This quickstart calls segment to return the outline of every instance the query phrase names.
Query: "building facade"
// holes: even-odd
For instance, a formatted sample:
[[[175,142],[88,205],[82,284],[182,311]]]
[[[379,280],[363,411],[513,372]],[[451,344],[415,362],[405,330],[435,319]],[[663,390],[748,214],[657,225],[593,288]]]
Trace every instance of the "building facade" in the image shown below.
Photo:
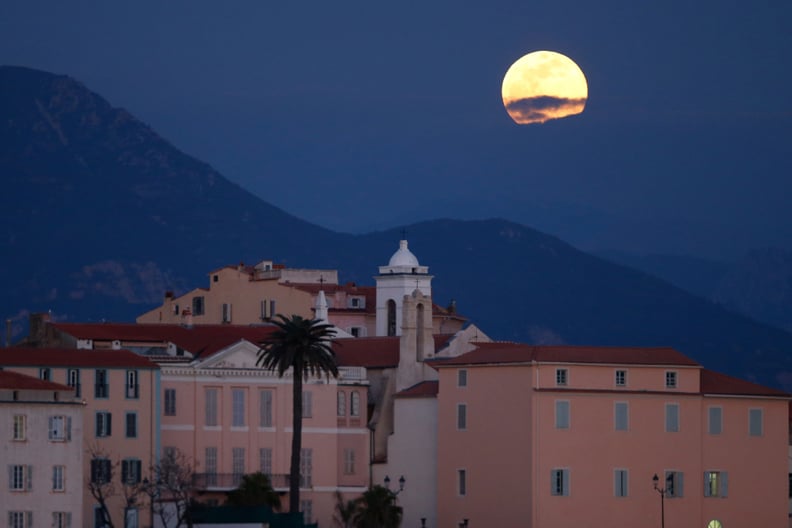
[[[147,475],[149,467],[156,462],[159,451],[159,369],[157,365],[127,350],[103,350],[0,348],[0,367],[7,372],[15,372],[66,386],[69,398],[79,400],[80,424],[84,424],[78,441],[67,442],[75,450],[79,450],[83,468],[69,479],[69,490],[80,490],[82,510],[79,517],[89,526],[101,525],[99,503],[90,490],[90,484],[112,483],[114,490],[106,499],[107,508],[116,526],[141,526],[148,523],[149,508],[144,496],[139,495],[135,505],[130,505],[124,496],[124,491],[129,491]]]
[[[0,371],[0,427],[4,431],[0,453],[0,462],[7,474],[7,480],[0,490],[0,521],[12,528],[29,528],[35,526],[51,526],[57,528],[76,528],[83,525],[83,405],[81,400],[75,397],[71,387],[14,372]]]
[[[596,347],[547,347],[491,342],[453,360],[435,363],[441,375],[438,397],[438,527],[455,527],[466,518],[471,525],[550,527],[660,525],[662,515],[670,525],[690,527],[731,526],[784,526],[787,522],[787,471],[782,459],[787,453],[788,394],[709,371],[672,349],[639,349]],[[655,488],[654,474],[664,499]]]

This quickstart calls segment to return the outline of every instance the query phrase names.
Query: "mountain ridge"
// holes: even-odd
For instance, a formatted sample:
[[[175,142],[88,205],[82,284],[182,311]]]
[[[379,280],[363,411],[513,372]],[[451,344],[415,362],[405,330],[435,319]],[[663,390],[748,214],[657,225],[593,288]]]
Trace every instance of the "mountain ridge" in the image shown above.
[[[0,66],[0,169],[7,188],[0,201],[4,229],[0,245],[7,258],[0,262],[0,272],[14,278],[2,297],[2,310],[19,323],[26,313],[53,309],[56,316],[77,320],[130,320],[159,302],[164,291],[205,286],[208,271],[238,260],[253,262],[266,258],[295,267],[337,268],[342,278],[367,285],[398,245],[400,227],[358,235],[333,232],[295,217],[242,189],[206,164],[183,153],[124,110],[116,108],[73,79],[41,72],[32,74]],[[406,225],[411,249],[435,276],[433,288],[435,301],[442,304],[456,298],[458,309],[495,338],[526,342],[639,346],[674,346],[710,368],[778,387],[792,389],[792,362],[785,351],[792,349],[792,335],[742,317],[647,274],[602,260],[538,230],[501,219],[461,221],[445,218]],[[287,179],[272,179],[272,192],[307,193],[311,190],[293,188]]]

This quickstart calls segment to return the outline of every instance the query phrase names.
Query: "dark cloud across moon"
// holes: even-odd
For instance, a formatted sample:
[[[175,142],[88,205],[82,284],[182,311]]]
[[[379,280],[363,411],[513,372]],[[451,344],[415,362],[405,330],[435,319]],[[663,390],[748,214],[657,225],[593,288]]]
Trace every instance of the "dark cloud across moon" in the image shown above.
[[[573,99],[548,96],[539,96],[524,98],[512,101],[506,104],[506,110],[516,123],[542,123],[550,119],[554,119],[559,115],[572,115],[581,113],[585,107],[586,99],[582,98]]]

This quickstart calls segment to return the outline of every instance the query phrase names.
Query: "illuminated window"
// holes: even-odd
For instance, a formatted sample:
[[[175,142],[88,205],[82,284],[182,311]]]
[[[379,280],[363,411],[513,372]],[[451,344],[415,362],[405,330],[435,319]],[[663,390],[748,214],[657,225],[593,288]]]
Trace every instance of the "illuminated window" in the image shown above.
[[[704,497],[727,497],[728,493],[728,472],[722,471],[708,471],[704,473]]]

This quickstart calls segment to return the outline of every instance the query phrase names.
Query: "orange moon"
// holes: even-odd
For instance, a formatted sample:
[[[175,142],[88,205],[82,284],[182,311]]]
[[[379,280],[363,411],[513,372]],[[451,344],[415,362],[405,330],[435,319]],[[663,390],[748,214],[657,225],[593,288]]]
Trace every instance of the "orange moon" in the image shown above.
[[[504,76],[502,86],[502,96],[504,107],[511,118],[518,124],[530,124],[543,123],[549,120],[562,118],[582,113],[588,97],[588,88],[586,78],[582,71],[574,61],[562,54],[550,51],[536,51],[522,57],[512,64]]]

